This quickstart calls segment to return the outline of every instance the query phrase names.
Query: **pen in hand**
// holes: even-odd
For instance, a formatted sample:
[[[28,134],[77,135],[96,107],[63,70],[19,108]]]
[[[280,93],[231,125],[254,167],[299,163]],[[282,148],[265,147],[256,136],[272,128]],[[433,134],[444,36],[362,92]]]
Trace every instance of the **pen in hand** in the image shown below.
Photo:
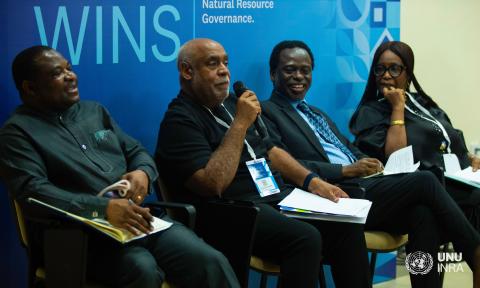
[[[136,204],[133,200],[129,199],[128,198],[129,205],[133,208],[134,212],[138,218],[137,218],[136,222],[140,225],[146,228],[147,229],[138,229],[139,227],[135,225],[133,226],[137,229],[146,234],[149,234],[153,229],[151,222],[153,222],[153,216],[149,213],[149,209],[148,208],[144,208]]]
[[[143,233],[147,234],[153,230],[151,223],[153,221],[153,217],[150,213],[150,209],[139,206],[132,201],[127,199],[120,199],[109,199],[106,209],[106,218],[110,224],[116,227],[123,228],[129,231],[135,235],[139,235]]]

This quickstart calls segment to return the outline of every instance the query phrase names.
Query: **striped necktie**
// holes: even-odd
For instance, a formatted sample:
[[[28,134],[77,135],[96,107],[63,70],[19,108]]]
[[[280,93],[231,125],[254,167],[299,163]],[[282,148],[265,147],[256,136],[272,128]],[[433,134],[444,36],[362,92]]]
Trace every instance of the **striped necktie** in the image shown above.
[[[336,147],[349,157],[352,161],[356,161],[356,157],[353,154],[337,137],[333,132],[329,126],[327,122],[323,116],[312,111],[308,105],[303,101],[296,105],[298,109],[306,116],[310,123],[314,126],[316,130],[326,142],[328,142]]]

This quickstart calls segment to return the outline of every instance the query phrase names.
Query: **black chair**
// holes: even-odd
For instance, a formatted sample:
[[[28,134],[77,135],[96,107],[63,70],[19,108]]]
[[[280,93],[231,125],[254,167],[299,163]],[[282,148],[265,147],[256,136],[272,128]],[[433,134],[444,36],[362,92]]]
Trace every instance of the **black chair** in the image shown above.
[[[73,288],[80,287],[102,287],[102,285],[89,282],[86,278],[86,271],[88,239],[88,234],[93,229],[79,222],[69,221],[65,219],[32,217],[26,216],[18,202],[9,194],[12,210],[16,224],[21,245],[26,249],[28,261],[28,287],[69,287]],[[188,220],[184,224],[193,228],[195,216],[195,208],[187,204],[156,202],[147,205],[153,210],[163,208],[175,209],[181,211],[180,215],[184,215],[182,219],[175,219],[181,221]],[[40,225],[46,228],[43,231],[43,247],[38,247],[30,242],[31,232],[29,228],[31,224]],[[175,287],[167,282],[163,282],[161,288]]]
[[[247,287],[250,268],[261,274],[260,288],[266,288],[268,275],[281,276],[280,265],[268,259],[265,259],[252,255],[252,246],[255,235],[256,219],[259,209],[250,202],[240,201],[232,201],[219,199],[215,199],[208,202],[200,204],[197,210],[198,215],[195,229],[196,233],[212,246],[223,253],[227,258],[232,266],[242,287]],[[157,197],[167,202],[175,199],[174,192],[169,189],[161,177],[158,178]],[[326,287],[323,269],[322,268],[319,274],[320,288]]]
[[[224,254],[229,261],[242,287],[248,287],[248,282],[250,259],[256,224],[256,217],[259,209],[249,202],[235,201],[230,201],[219,199],[213,199],[210,201],[199,203],[196,207],[197,215],[196,219],[195,232],[207,243]],[[177,200],[173,191],[169,189],[161,176],[157,181],[157,197],[167,202]]]

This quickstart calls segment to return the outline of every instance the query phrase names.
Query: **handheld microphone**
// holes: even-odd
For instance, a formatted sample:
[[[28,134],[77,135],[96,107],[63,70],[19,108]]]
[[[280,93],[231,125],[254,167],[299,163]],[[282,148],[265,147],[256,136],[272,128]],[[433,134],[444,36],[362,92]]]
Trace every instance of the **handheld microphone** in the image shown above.
[[[258,115],[254,123],[256,131],[262,139],[268,137],[268,132],[266,127],[260,115]],[[239,97],[247,90],[249,90],[244,84],[244,83],[240,81],[236,81],[233,85],[233,88],[236,96]]]

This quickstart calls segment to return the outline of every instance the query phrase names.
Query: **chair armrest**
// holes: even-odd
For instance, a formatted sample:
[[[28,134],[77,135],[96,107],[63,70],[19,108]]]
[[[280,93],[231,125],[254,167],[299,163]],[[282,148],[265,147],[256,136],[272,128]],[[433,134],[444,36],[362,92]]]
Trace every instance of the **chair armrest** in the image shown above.
[[[155,202],[146,203],[145,206],[151,208],[155,209],[162,208],[166,208],[167,214],[177,221],[181,222],[188,227],[193,230],[195,228],[196,210],[194,206],[189,204],[170,202],[157,201]]]
[[[340,183],[336,185],[341,188],[344,191],[351,197],[349,198],[364,199],[365,197],[365,188],[361,187],[358,183],[352,183],[349,182],[345,183]]]

